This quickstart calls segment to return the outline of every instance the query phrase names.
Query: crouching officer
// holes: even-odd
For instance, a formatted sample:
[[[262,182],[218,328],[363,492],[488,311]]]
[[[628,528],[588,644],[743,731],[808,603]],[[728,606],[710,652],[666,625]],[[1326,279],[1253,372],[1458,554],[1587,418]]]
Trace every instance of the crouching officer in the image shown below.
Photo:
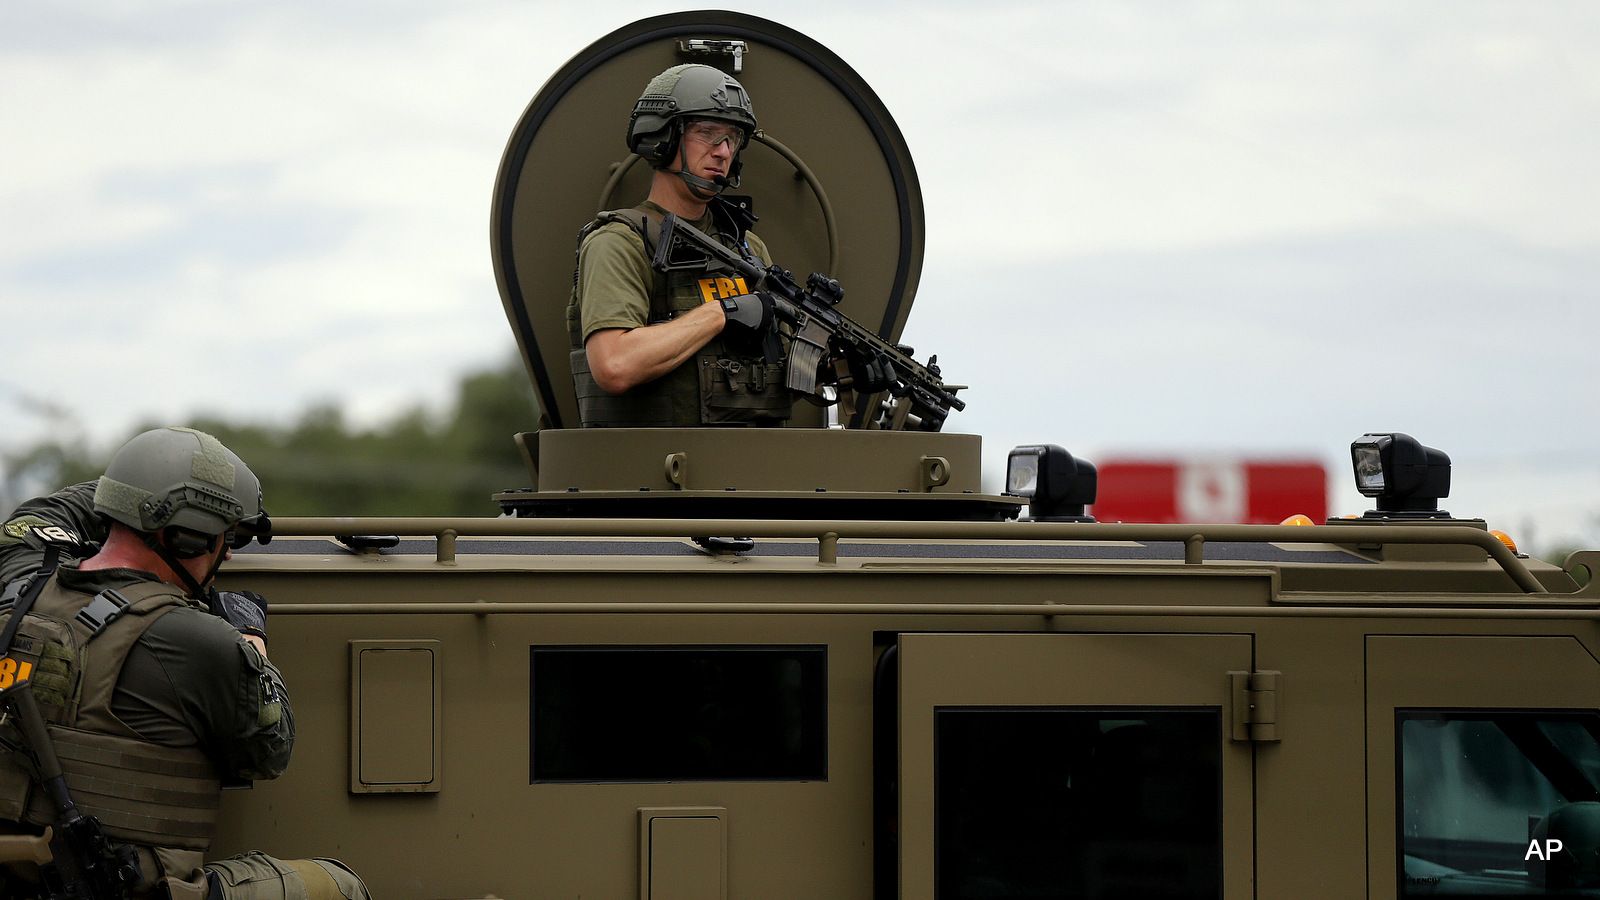
[[[24,504],[0,530],[0,572],[30,568],[32,574],[9,582],[0,598],[0,698],[10,714],[0,726],[0,835],[0,897],[111,898],[368,900],[357,875],[335,860],[280,860],[256,852],[203,864],[215,830],[221,782],[273,778],[284,772],[293,746],[294,722],[283,680],[266,653],[266,601],[254,593],[217,592],[209,587],[220,564],[254,537],[270,540],[258,479],[239,458],[208,433],[168,427],[139,434],[117,452],[102,479]],[[37,728],[27,729],[28,708],[36,709]]]

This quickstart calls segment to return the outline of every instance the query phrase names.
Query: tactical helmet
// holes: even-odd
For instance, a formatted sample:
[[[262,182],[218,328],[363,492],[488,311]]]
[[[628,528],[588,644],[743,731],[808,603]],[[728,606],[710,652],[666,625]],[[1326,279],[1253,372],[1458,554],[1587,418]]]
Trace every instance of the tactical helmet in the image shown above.
[[[94,510],[141,533],[152,534],[170,526],[206,536],[220,535],[233,531],[254,537],[268,531],[271,524],[262,508],[260,482],[242,460],[209,434],[185,427],[171,427],[142,432],[119,449],[96,486]]]
[[[684,120],[692,118],[715,119],[739,126],[749,135],[754,133],[758,126],[748,95],[737,80],[716,68],[701,64],[682,64],[667,69],[652,79],[634,106],[627,132],[627,147],[658,169],[670,165],[675,155]]]

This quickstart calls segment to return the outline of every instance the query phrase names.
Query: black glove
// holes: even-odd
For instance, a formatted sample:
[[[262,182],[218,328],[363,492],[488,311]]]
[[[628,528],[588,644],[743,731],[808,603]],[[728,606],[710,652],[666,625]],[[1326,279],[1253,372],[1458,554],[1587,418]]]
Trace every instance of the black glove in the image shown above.
[[[266,641],[265,628],[268,602],[259,594],[249,591],[213,591],[210,604],[212,612],[239,630],[241,634],[254,636]]]
[[[737,325],[756,335],[764,334],[772,328],[774,319],[773,300],[765,294],[757,293],[743,295],[722,299],[721,303],[728,325]]]

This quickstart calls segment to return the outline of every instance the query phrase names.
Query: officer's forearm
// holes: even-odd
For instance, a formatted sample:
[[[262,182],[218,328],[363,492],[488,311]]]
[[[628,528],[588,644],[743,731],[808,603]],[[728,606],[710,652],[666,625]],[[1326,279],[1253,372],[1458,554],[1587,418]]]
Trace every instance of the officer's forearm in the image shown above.
[[[605,329],[591,334],[585,345],[591,371],[598,385],[609,393],[618,394],[638,385],[660,378],[683,364],[724,328],[725,316],[717,304],[707,303],[669,322],[632,329]]]
[[[268,657],[266,644],[264,640],[254,635],[241,635],[246,641],[256,648],[264,659]]]

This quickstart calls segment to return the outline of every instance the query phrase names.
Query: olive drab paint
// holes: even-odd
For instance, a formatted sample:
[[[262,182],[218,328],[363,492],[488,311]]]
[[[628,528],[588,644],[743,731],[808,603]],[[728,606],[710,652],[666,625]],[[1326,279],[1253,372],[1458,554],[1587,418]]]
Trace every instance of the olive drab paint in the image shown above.
[[[486,500],[482,518],[274,519],[272,547],[239,550],[221,573],[220,588],[257,590],[272,599],[272,658],[291,679],[300,751],[285,777],[224,795],[217,855],[265,845],[288,855],[334,852],[388,900],[584,898],[949,899],[979,896],[1159,896],[1270,900],[1584,891],[1599,842],[1600,550],[1575,553],[1562,567],[1517,555],[1474,518],[1367,518],[1304,526],[1023,522],[1025,498],[982,491],[976,435],[818,428],[822,414],[804,403],[789,427],[766,429],[577,429],[564,316],[577,228],[643,197],[648,167],[630,162],[619,135],[641,86],[667,67],[691,61],[721,67],[747,87],[766,136],[746,148],[743,181],[775,257],[795,273],[826,272],[847,287],[845,313],[897,341],[920,276],[924,222],[914,166],[893,119],[857,73],[824,46],[781,25],[732,12],[684,12],[638,21],[591,44],[539,89],[512,133],[494,190],[491,228],[496,282],[549,427],[516,438],[528,464],[528,484]],[[703,298],[724,297],[730,286],[706,280]]]

